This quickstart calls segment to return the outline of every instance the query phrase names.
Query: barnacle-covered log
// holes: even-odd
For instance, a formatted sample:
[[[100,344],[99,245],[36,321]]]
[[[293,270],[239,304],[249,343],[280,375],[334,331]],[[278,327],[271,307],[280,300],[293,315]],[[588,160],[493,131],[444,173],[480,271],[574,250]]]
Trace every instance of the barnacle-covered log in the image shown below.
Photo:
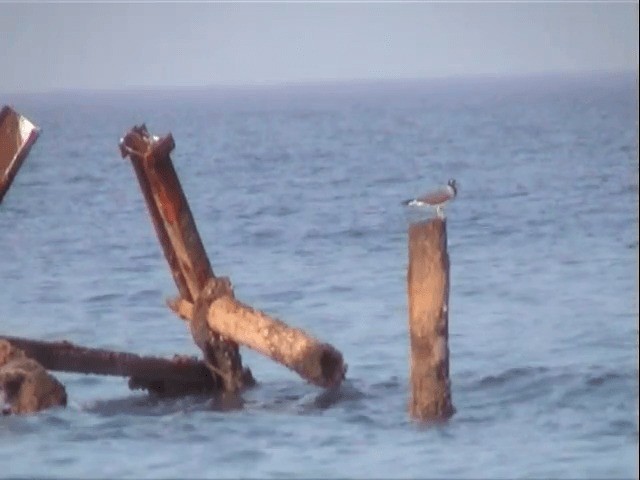
[[[283,322],[238,301],[235,297],[229,280],[222,276],[207,283],[195,305],[181,299],[172,300],[169,305],[178,315],[185,319],[189,319],[193,335],[196,342],[210,331],[215,331],[223,336],[252,349],[291,369],[310,382],[321,387],[334,387],[340,384],[344,378],[347,368],[339,351],[329,344],[318,341],[300,329],[291,327]]]

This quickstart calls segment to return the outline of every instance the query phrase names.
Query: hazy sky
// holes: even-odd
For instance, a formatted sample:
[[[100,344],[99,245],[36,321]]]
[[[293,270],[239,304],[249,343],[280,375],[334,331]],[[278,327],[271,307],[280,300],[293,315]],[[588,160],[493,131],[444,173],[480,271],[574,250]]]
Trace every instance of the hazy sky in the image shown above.
[[[638,2],[614,3],[536,2],[468,3],[278,3],[210,3],[0,3],[0,93],[68,88],[122,88],[134,86],[169,86],[258,84],[326,80],[415,78],[475,74],[512,74],[596,70],[638,70]]]

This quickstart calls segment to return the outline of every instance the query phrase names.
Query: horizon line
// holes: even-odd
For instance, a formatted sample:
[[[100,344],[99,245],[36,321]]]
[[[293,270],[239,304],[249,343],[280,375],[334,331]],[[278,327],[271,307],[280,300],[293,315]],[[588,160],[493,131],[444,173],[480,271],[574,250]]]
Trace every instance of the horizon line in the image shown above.
[[[211,90],[229,91],[293,88],[360,85],[367,84],[389,84],[412,83],[475,80],[500,80],[563,76],[570,77],[605,76],[617,76],[638,75],[640,71],[631,69],[593,69],[589,70],[555,70],[511,73],[490,73],[447,74],[428,76],[398,77],[393,78],[387,77],[320,78],[316,79],[282,80],[255,82],[211,83],[203,84],[145,85],[132,85],[99,87],[65,87],[19,90],[0,91],[0,95],[40,95],[47,94],[94,93],[98,94],[115,93],[163,92]]]

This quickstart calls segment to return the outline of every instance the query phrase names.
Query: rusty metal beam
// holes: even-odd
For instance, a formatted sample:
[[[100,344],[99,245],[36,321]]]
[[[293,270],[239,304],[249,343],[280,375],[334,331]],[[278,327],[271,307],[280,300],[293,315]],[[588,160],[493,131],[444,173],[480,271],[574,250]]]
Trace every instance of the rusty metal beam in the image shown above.
[[[135,170],[157,234],[168,262],[181,297],[190,303],[195,303],[204,287],[210,280],[214,280],[215,276],[198,232],[193,216],[169,154],[176,147],[171,133],[161,138],[150,135],[144,124],[133,128],[120,140],[120,150],[123,157],[130,157]],[[203,352],[207,365],[223,383],[225,391],[234,391],[254,382],[249,372],[243,370],[237,342],[222,338],[217,332],[211,331],[204,337],[190,327],[194,340]]]
[[[175,283],[181,297],[186,298],[191,297],[186,280],[180,268],[177,256],[155,200],[147,174],[144,167],[144,159],[147,154],[151,143],[145,124],[133,128],[120,142],[120,149],[123,157],[129,156],[151,218],[155,231],[168,264]]]
[[[209,278],[215,277],[200,237],[188,203],[169,155],[176,145],[171,134],[162,138],[152,137],[144,125],[134,128],[124,136],[120,143],[120,147],[123,157],[129,156],[134,166],[158,236],[175,279],[182,298],[193,303]]]
[[[174,394],[212,391],[219,388],[206,365],[202,362],[190,357],[176,356],[171,360],[155,357],[145,357],[130,353],[83,347],[66,341],[51,342],[8,336],[0,336],[0,340],[5,340],[23,351],[29,357],[35,360],[48,370],[129,377],[131,388],[144,388],[159,393],[170,393]]]
[[[9,189],[16,175],[27,156],[32,146],[39,136],[40,129],[23,116],[18,113],[9,106],[4,106],[0,111],[0,204]]]

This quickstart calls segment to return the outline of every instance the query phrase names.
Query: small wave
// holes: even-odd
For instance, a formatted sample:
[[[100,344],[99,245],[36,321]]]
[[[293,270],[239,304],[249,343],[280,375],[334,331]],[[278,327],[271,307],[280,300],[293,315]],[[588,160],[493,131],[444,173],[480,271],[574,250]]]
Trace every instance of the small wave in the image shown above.
[[[304,240],[309,240],[322,239],[327,237],[326,233],[324,230],[312,227],[305,232],[304,236]]]
[[[407,180],[405,175],[401,175],[379,178],[373,180],[372,185],[375,187],[390,185],[397,185],[395,184],[401,185],[405,184]]]
[[[134,263],[146,260],[151,260],[155,261],[159,256],[158,252],[152,251],[154,250],[150,250],[142,253],[133,253],[129,255],[129,260]],[[121,245],[113,245],[114,248],[126,249],[130,249],[130,245],[123,244]]]
[[[368,234],[370,233],[370,231],[366,229],[358,228],[351,228],[345,231],[345,232],[348,237],[352,238],[356,238],[356,239],[364,237]]]
[[[330,408],[339,402],[357,401],[367,397],[364,393],[349,382],[346,382],[338,388],[332,389],[328,389],[317,395],[313,401],[313,406],[322,409]]]
[[[372,416],[362,412],[354,412],[354,413],[346,417],[346,421],[350,423],[355,423],[355,424],[371,426],[378,425],[378,422],[376,418]]]
[[[482,388],[501,387],[510,384],[523,381],[536,381],[543,380],[549,383],[558,382],[562,382],[566,385],[573,383],[578,383],[583,386],[592,387],[606,386],[616,383],[630,381],[635,377],[628,372],[610,371],[589,372],[577,371],[569,368],[553,369],[546,367],[513,367],[497,375],[489,375],[484,377],[477,382],[477,386]]]
[[[85,302],[92,303],[100,303],[104,302],[107,303],[118,298],[123,295],[119,293],[108,293],[106,294],[93,295],[84,299]]]
[[[211,395],[190,395],[182,397],[172,398],[161,398],[150,395],[132,395],[121,398],[114,398],[106,400],[100,400],[88,403],[81,407],[82,410],[95,414],[102,417],[119,417],[123,415],[150,416],[162,416],[185,412],[202,411],[211,410]]]
[[[630,420],[614,420],[609,422],[610,433],[615,435],[626,434],[630,436],[635,437],[635,441],[638,442],[638,424]]]
[[[246,399],[244,407],[250,410],[264,410],[290,414],[312,415],[337,406],[359,401],[367,397],[364,391],[348,379],[338,387],[319,391],[315,388],[307,385],[301,386],[299,382],[294,381],[261,383],[258,387],[247,392],[243,395]]]
[[[157,299],[162,298],[162,292],[158,289],[151,289],[145,288],[140,290],[133,292],[127,295],[127,300],[128,304],[134,305],[138,305],[147,301],[150,302],[156,301]]]
[[[301,300],[305,297],[304,293],[298,290],[286,289],[288,290],[283,290],[264,294],[260,295],[260,299],[267,302],[273,302],[290,303],[295,302]]]
[[[354,287],[350,285],[330,285],[326,290],[327,293],[331,295],[345,293],[349,293],[354,291]]]
[[[263,228],[264,229],[259,229],[251,233],[251,237],[258,242],[260,242],[277,239],[281,236],[281,231],[277,229]]]
[[[28,179],[23,182],[23,186],[28,187],[45,187],[49,185],[49,182],[43,180],[35,179]]]
[[[52,427],[57,427],[68,428],[71,426],[71,422],[66,418],[65,418],[59,414],[60,410],[58,409],[54,409],[47,413],[49,414],[43,416],[45,424]]]
[[[404,388],[404,385],[402,384],[397,376],[393,376],[387,380],[375,383],[371,387],[372,391],[378,392],[382,392],[395,391],[400,387]]]
[[[626,378],[628,376],[615,372],[606,372],[601,374],[593,375],[588,375],[585,381],[586,385],[591,386],[599,386],[604,385],[621,380]]]
[[[490,375],[483,378],[478,382],[478,386],[483,387],[487,387],[502,386],[510,382],[530,378],[533,376],[548,373],[549,369],[545,367],[517,367],[506,370],[505,372],[496,375]]]
[[[269,205],[263,206],[259,208],[254,212],[249,212],[246,214],[246,218],[250,219],[263,217],[268,216],[272,216],[278,218],[282,217],[286,217],[297,212],[298,210],[289,205],[285,204],[286,205]]]
[[[570,380],[570,376],[565,370],[555,370],[545,367],[514,367],[496,375],[488,375],[475,382],[462,387],[465,390],[480,394],[485,398],[481,401],[481,405],[492,404],[503,408],[509,405],[520,403],[527,403],[533,400],[548,397],[555,389],[564,385]]]
[[[507,192],[501,195],[495,195],[494,199],[499,200],[503,200],[516,198],[520,197],[524,197],[529,195],[529,191],[526,190],[525,187],[519,186],[519,189],[511,192]]]
[[[637,377],[631,371],[615,371],[592,367],[585,371],[585,367],[561,367],[555,368],[526,366],[507,369],[499,374],[485,376],[479,380],[467,383],[463,381],[457,384],[457,388],[462,389],[467,396],[478,394],[476,407],[483,408],[491,405],[506,408],[515,404],[535,402],[536,407],[544,411],[551,409],[574,409],[578,411],[588,411],[605,407],[622,412],[629,410],[634,400],[629,391],[637,391]]]
[[[72,176],[68,181],[73,184],[86,182],[92,184],[104,184],[104,177],[99,177],[89,173],[80,173]]]

